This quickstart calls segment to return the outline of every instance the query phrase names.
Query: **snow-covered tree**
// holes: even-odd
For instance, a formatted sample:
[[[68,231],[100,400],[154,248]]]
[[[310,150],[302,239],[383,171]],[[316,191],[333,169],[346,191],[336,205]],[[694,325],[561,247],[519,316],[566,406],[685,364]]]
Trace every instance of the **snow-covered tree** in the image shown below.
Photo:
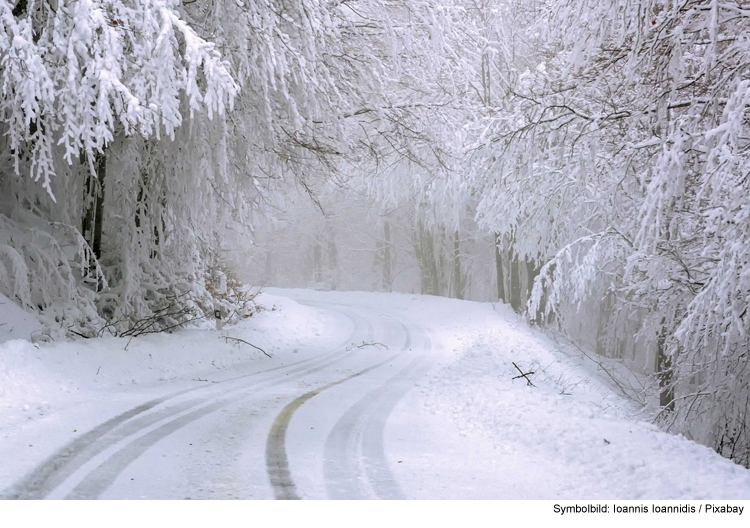
[[[176,1],[125,1],[43,2],[20,0],[15,4],[0,2],[0,78],[3,87],[0,102],[5,160],[0,178],[4,197],[1,213],[20,230],[33,226],[48,237],[46,243],[32,237],[16,237],[4,246],[5,254],[16,254],[14,273],[1,282],[4,289],[24,275],[30,276],[33,302],[23,304],[43,312],[48,322],[65,330],[90,333],[111,298],[134,318],[148,313],[134,307],[118,284],[114,267],[129,267],[128,278],[137,280],[138,272],[153,255],[154,236],[164,245],[167,237],[162,227],[171,226],[158,204],[179,210],[180,205],[164,189],[175,182],[162,183],[162,195],[151,199],[141,171],[150,170],[153,146],[169,144],[186,118],[199,115],[222,118],[237,96],[238,87],[215,45],[203,39],[181,18]],[[146,246],[144,238],[130,237],[127,242],[141,246],[149,257],[141,261],[114,240],[118,234],[133,234],[128,227],[145,222],[148,215],[153,225]],[[32,248],[43,251],[46,244],[60,247],[53,266],[41,269]],[[113,157],[128,152],[131,171],[112,165]],[[122,188],[140,188],[137,201],[119,193]],[[92,297],[84,285],[88,280],[101,295]],[[75,267],[72,251],[77,252],[80,266]],[[105,256],[102,247],[117,248]],[[99,310],[92,310],[94,300],[99,303]]]
[[[551,1],[545,16],[529,27],[528,35],[537,37],[536,66],[521,72],[507,99],[484,128],[476,180],[483,196],[478,207],[481,224],[513,238],[520,253],[543,264],[530,309],[551,311],[564,329],[576,324],[572,312],[599,305],[606,316],[596,333],[610,335],[603,348],[616,348],[629,322],[636,321],[641,351],[633,359],[657,371],[666,423],[746,465],[749,440],[746,430],[748,392],[747,361],[747,248],[749,244],[742,219],[747,193],[748,90],[747,73],[749,14],[740,2],[687,1],[679,4],[663,1],[620,1],[604,3],[582,0]]]
[[[56,169],[53,151],[59,144],[68,165],[83,156],[93,173],[96,156],[104,153],[119,128],[125,135],[137,134],[147,137],[172,136],[183,120],[182,97],[186,99],[190,114],[205,108],[209,115],[223,113],[237,95],[237,87],[214,45],[200,38],[175,11],[177,3],[169,0],[129,1],[39,2],[35,0],[19,0],[15,7],[8,1],[0,2],[0,54],[2,89],[1,110],[17,173],[24,152],[29,159],[31,176],[54,198],[51,181]]]

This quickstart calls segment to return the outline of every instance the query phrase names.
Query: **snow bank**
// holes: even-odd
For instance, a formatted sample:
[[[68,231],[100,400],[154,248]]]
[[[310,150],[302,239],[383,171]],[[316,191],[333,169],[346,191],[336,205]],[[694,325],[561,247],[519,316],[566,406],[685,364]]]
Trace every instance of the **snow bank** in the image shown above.
[[[42,331],[42,326],[34,315],[25,311],[1,293],[0,294],[0,344],[15,339],[22,339],[31,340],[34,333]]]
[[[449,300],[432,302],[425,299],[412,301],[411,317],[433,328],[433,333],[453,347],[453,354],[432,375],[412,404],[421,405],[431,413],[448,417],[457,427],[460,434],[469,437],[484,436],[493,446],[499,469],[505,468],[514,486],[522,492],[518,498],[683,499],[747,499],[750,495],[750,471],[720,456],[708,447],[663,431],[645,419],[643,407],[624,397],[602,366],[584,357],[572,355],[503,306]],[[620,368],[619,372],[611,372],[619,381],[628,382],[620,365],[610,364],[608,368]],[[516,365],[526,373],[534,386],[521,377]]]

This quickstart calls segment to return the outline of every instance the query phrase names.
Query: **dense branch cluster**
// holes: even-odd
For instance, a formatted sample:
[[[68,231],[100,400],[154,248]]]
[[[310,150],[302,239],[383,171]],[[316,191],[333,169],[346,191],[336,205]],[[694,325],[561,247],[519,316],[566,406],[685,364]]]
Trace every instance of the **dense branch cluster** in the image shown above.
[[[17,4],[1,1],[0,60],[3,155],[0,171],[0,217],[4,223],[0,253],[0,285],[2,291],[60,331],[91,335],[115,321],[124,328],[151,317],[176,297],[198,316],[212,305],[225,271],[215,272],[226,259],[224,239],[240,230],[249,230],[285,199],[277,190],[284,181],[293,181],[307,189],[338,170],[340,163],[361,163],[364,157],[383,157],[406,150],[411,103],[403,100],[417,87],[403,81],[417,62],[428,79],[438,61],[437,45],[414,54],[409,42],[438,35],[437,10],[428,4],[411,7],[389,2],[367,5],[296,0],[270,0],[249,4],[232,0],[181,4],[172,0],[20,0]],[[240,292],[224,291],[235,304]]]
[[[542,310],[554,315],[560,327],[571,329],[587,304],[605,312],[603,347],[616,357],[631,356],[658,372],[665,423],[748,465],[750,441],[746,428],[750,381],[748,365],[750,226],[748,221],[749,125],[750,12],[740,2],[688,1],[601,2],[565,0],[551,3],[542,22],[533,27],[544,40],[536,59],[538,66],[521,75],[492,119],[481,154],[491,167],[487,172],[474,165],[474,174],[483,195],[478,207],[480,223],[513,238],[518,255],[542,265],[528,309],[533,315]]]

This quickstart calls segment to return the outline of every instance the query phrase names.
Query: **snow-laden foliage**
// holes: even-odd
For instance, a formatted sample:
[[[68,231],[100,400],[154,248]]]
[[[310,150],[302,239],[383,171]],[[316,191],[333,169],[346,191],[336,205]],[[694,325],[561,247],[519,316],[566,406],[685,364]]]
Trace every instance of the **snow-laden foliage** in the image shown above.
[[[5,0],[0,3],[0,79],[2,83],[2,113],[18,173],[22,149],[29,149],[30,174],[54,197],[50,182],[55,170],[53,150],[60,146],[68,163],[84,155],[93,169],[94,153],[104,153],[119,128],[125,133],[159,137],[162,128],[170,138],[183,119],[179,101],[184,95],[192,113],[205,107],[210,117],[215,112],[221,115],[237,94],[237,87],[214,45],[203,40],[177,14],[174,0],[42,2],[22,0],[15,6]]]
[[[38,311],[44,314],[43,321],[50,329],[82,333],[92,324],[100,321],[94,302],[94,293],[79,286],[80,280],[89,264],[90,248],[75,230],[62,223],[42,223],[36,218],[16,210],[17,218],[9,218],[0,213],[0,285],[4,294],[29,311]],[[94,276],[101,277],[101,269],[95,269]]]
[[[201,173],[200,159],[206,159],[206,150],[189,149],[183,139],[184,156],[174,149],[185,118],[205,118],[207,127],[220,128],[240,89],[215,45],[200,37],[179,14],[176,2],[170,0],[126,1],[41,2],[22,0],[15,5],[1,1],[0,50],[4,156],[13,166],[3,165],[1,182],[6,232],[16,231],[11,247],[24,257],[29,290],[24,293],[17,287],[22,268],[16,265],[12,278],[6,272],[0,286],[17,301],[34,310],[54,329],[84,335],[94,335],[107,325],[120,330],[153,313],[168,299],[204,298],[201,306],[211,308],[211,300],[204,287],[209,241],[200,243],[200,235],[213,234],[218,208],[182,198],[195,191],[201,192],[195,181],[213,182],[212,174]],[[184,220],[210,217],[211,227],[192,229]],[[55,251],[55,266],[41,266],[51,249]],[[203,314],[199,306],[186,306],[195,318]],[[163,317],[159,325],[167,328],[172,322]],[[188,162],[190,171],[174,170]],[[85,311],[72,309],[83,302]],[[45,240],[33,233],[46,233]],[[68,248],[79,254],[75,259]]]
[[[379,167],[405,159],[423,171],[440,166],[440,139],[451,132],[424,125],[436,109],[453,102],[436,88],[450,70],[442,28],[450,28],[448,13],[432,1],[413,4],[386,1],[365,4],[293,0],[185,2],[129,1],[5,4],[3,60],[12,65],[4,70],[4,149],[15,168],[2,171],[3,213],[11,219],[19,211],[30,211],[41,224],[67,224],[88,251],[77,285],[91,293],[100,320],[91,323],[90,334],[106,324],[119,329],[151,315],[178,298],[199,318],[215,290],[212,270],[226,259],[226,241],[238,231],[252,232],[257,223],[286,201],[279,193],[289,175],[314,199],[319,183],[354,167],[375,175]],[[57,278],[49,276],[38,287],[53,292]],[[2,285],[9,293],[17,287],[7,275]]]
[[[750,233],[746,216],[748,188],[748,60],[750,52],[750,11],[739,2],[691,1],[686,2],[561,0],[542,7],[524,28],[525,64],[515,61],[516,76],[486,116],[474,124],[477,140],[470,167],[480,200],[477,211],[480,224],[505,236],[518,256],[542,266],[529,307],[530,315],[545,311],[570,332],[583,314],[603,313],[606,320],[598,332],[599,346],[617,357],[632,356],[621,349],[625,338],[635,363],[658,373],[664,422],[746,465],[750,440],[746,427],[750,381],[748,363]],[[504,63],[514,58],[505,52]]]

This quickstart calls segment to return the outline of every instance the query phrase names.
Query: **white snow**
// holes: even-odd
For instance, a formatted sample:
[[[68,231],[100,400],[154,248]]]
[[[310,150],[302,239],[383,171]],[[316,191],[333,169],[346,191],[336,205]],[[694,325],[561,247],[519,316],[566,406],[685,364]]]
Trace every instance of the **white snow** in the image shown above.
[[[426,499],[573,499],[577,498],[622,499],[750,499],[750,471],[725,459],[707,447],[663,431],[639,417],[639,406],[621,395],[594,362],[571,355],[539,331],[529,328],[525,321],[505,306],[418,295],[328,292],[324,298],[401,316],[429,329],[438,366],[399,405],[385,434],[394,473],[415,498]],[[528,387],[512,363],[527,371],[536,387]],[[300,297],[307,298],[310,293],[298,289]]]
[[[503,306],[416,295],[269,289],[257,299],[267,309],[219,333],[209,326],[127,340],[111,337],[55,343],[35,343],[14,339],[0,344],[0,490],[7,488],[76,436],[150,398],[317,354],[347,340],[352,324],[340,312],[372,314],[376,339],[384,317],[425,331],[430,343],[429,371],[408,382],[414,385],[389,415],[383,437],[388,466],[407,498],[594,499],[750,499],[750,471],[685,438],[667,434],[639,416],[639,407],[619,394],[595,365],[571,354]],[[262,440],[274,414],[257,418],[237,406],[224,415],[245,423],[247,439],[241,439],[229,421],[219,421],[216,429],[202,425],[204,437],[223,436],[226,459],[241,464],[248,455],[240,443],[256,436]],[[308,485],[310,497],[326,495],[317,473],[322,462],[322,444],[295,447],[299,437],[289,446],[292,471],[301,489]],[[290,425],[311,431],[310,442],[323,442],[338,418],[307,413]],[[317,397],[317,406],[327,402],[346,410],[348,383]],[[165,456],[151,449],[133,464],[142,472],[147,472],[173,450],[164,448]],[[188,459],[174,461],[197,479],[212,471]],[[147,486],[181,485],[178,479],[152,469],[154,480]],[[220,336],[235,336],[261,347],[273,356],[272,360],[247,345],[227,343]],[[308,379],[295,383],[298,397],[318,381]],[[253,481],[256,498],[270,494],[262,489],[264,474]],[[519,378],[513,363],[529,374],[534,387]],[[292,465],[303,458],[312,461],[308,471]],[[235,490],[229,482],[217,481],[215,490]],[[348,361],[383,352],[372,348]],[[286,405],[282,394],[267,405]],[[163,444],[180,443],[177,436]],[[367,383],[380,380],[373,374]]]
[[[325,343],[341,339],[334,331],[321,338],[320,327],[333,327],[333,318],[327,313],[301,306],[284,298],[262,294],[257,298],[264,310],[237,325],[218,332],[209,325],[170,334],[152,334],[128,340],[113,337],[44,344],[15,339],[0,344],[0,456],[4,461],[0,466],[0,490],[9,485],[65,443],[74,439],[76,435],[152,397],[195,385],[231,377],[238,370],[274,365],[304,354],[307,350],[298,350],[298,343]],[[222,335],[243,339],[263,349],[275,358],[275,363],[260,352],[244,344],[223,340]]]
[[[19,339],[26,340],[31,340],[36,332],[42,333],[42,326],[36,318],[30,313],[25,311],[1,293],[0,294],[0,344],[7,341]]]

